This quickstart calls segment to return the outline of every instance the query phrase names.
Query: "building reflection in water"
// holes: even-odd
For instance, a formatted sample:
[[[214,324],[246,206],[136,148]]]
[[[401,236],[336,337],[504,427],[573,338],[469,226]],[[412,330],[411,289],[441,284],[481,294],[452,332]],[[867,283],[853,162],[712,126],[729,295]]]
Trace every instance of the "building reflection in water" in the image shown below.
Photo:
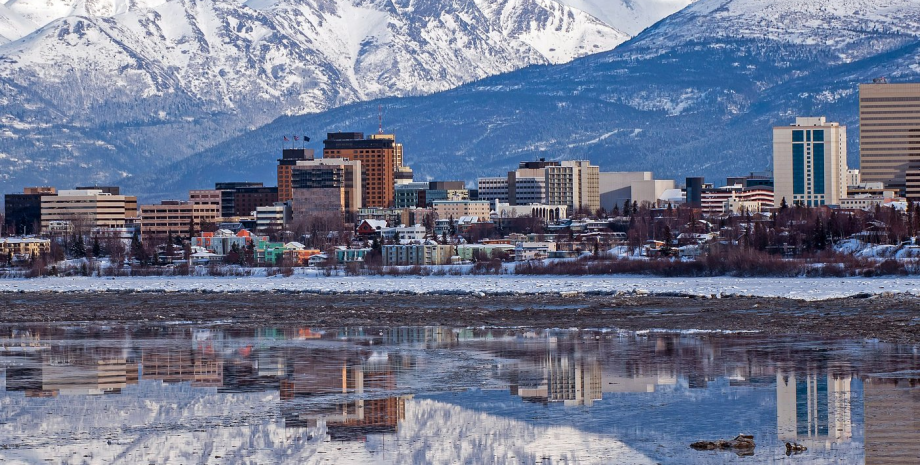
[[[864,381],[865,415],[865,463],[882,465],[895,464],[920,463],[920,378],[898,378],[870,377]]]
[[[407,417],[407,402],[414,393],[451,384],[438,372],[447,358],[452,349],[462,347],[465,355],[478,360],[475,371],[467,359],[465,369],[475,387],[483,380],[496,381],[486,389],[503,389],[531,404],[590,408],[607,396],[700,392],[714,385],[734,389],[758,389],[770,397],[775,384],[777,441],[802,443],[811,449],[827,450],[855,439],[853,403],[864,401],[854,386],[864,386],[866,459],[875,463],[903,463],[905,457],[920,458],[920,391],[917,380],[896,380],[859,376],[859,368],[829,357],[796,364],[799,354],[787,349],[770,352],[739,338],[649,334],[479,329],[438,327],[381,329],[351,328],[331,330],[296,328],[225,331],[176,327],[125,331],[121,348],[103,343],[113,336],[72,335],[60,329],[48,341],[66,340],[67,344],[43,341],[38,331],[17,330],[0,339],[0,360],[6,391],[22,392],[29,397],[117,394],[138,382],[183,383],[215,393],[277,392],[277,408],[286,429],[306,428],[324,432],[330,440],[363,441],[371,435],[395,435]],[[916,366],[916,358],[905,358],[906,366]],[[881,365],[892,371],[904,367]],[[764,413],[772,419],[769,406]]]
[[[811,448],[830,448],[835,444],[849,441],[853,438],[852,425],[852,376],[848,374],[840,374],[812,369],[797,373],[794,369],[785,370],[778,369],[776,375],[777,411],[777,424],[778,440],[786,442],[797,442]]]

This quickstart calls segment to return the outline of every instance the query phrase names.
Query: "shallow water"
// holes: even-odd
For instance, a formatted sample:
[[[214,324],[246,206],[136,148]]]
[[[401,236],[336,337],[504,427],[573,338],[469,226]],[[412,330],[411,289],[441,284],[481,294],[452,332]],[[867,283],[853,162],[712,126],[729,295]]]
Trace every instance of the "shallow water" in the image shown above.
[[[176,324],[153,326],[0,326],[0,461],[12,463],[544,463],[920,463],[920,348],[871,342],[737,334],[446,328],[267,328],[243,331],[213,326]],[[742,458],[729,451],[694,451],[688,445],[697,440],[729,439],[740,433],[754,434],[757,445],[753,455]],[[807,445],[808,451],[787,457],[784,442]]]

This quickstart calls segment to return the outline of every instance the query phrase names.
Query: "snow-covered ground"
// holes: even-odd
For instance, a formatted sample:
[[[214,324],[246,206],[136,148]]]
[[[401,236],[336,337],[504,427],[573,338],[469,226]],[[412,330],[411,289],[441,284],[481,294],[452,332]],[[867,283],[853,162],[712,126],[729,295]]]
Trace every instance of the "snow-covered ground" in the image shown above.
[[[740,278],[726,277],[704,278],[667,278],[642,276],[459,276],[391,277],[325,277],[304,271],[291,277],[160,277],[104,278],[80,277],[0,280],[0,292],[101,292],[110,291],[177,292],[201,291],[224,292],[264,291],[334,293],[384,293],[492,295],[511,294],[562,294],[571,293],[659,295],[689,295],[711,297],[747,296],[780,297],[804,300],[820,300],[864,294],[876,295],[887,293],[920,295],[920,278]]]

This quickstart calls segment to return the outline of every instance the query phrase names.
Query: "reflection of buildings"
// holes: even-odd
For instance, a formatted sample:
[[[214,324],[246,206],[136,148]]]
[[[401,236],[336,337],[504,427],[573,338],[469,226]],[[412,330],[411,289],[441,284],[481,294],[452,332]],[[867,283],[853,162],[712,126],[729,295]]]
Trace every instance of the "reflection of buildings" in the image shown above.
[[[865,464],[900,464],[920,462],[920,379],[891,379],[869,378],[864,381],[865,417]]]
[[[823,376],[814,371],[798,375],[793,371],[777,370],[776,386],[777,398],[777,422],[778,438],[782,441],[797,441],[809,447],[822,446],[829,449],[831,443],[845,442],[852,439],[851,390],[852,377],[829,374]]]
[[[588,360],[555,354],[550,354],[543,359],[541,365],[542,373],[536,373],[524,371],[518,375],[517,383],[512,384],[511,389],[512,395],[517,395],[528,401],[547,402],[562,402],[567,406],[573,406],[582,405],[591,406],[595,400],[602,400],[602,376],[599,364],[596,360]]]
[[[190,382],[192,386],[200,387],[211,386],[219,387],[223,385],[223,374],[224,364],[222,359],[214,355],[181,348],[153,348],[142,351],[141,356],[141,364],[144,379],[160,380],[167,383]]]
[[[338,402],[332,405],[315,407],[302,404],[305,400],[330,394],[361,396],[390,392],[397,388],[396,376],[388,360],[365,359],[336,352],[309,356],[297,359],[294,364],[292,376],[280,383],[282,409],[287,427],[314,427],[323,422],[333,440],[360,440],[371,434],[397,433],[399,422],[405,419],[405,397],[392,397],[380,399],[368,399],[360,398],[350,402]]]
[[[128,385],[138,383],[138,365],[122,356],[100,354],[74,349],[57,349],[22,357],[18,365],[6,369],[6,391],[21,391],[28,397],[52,397],[60,395],[98,395],[119,393]]]

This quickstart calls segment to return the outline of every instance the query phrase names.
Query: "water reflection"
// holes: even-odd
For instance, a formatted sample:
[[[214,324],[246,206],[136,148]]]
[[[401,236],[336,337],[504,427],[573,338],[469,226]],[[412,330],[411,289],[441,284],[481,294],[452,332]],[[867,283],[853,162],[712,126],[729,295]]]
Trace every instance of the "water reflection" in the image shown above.
[[[686,446],[694,440],[726,438],[741,432],[756,434],[758,446],[750,462],[804,461],[814,463],[902,463],[920,460],[920,373],[917,347],[830,340],[772,339],[763,335],[669,334],[592,331],[548,331],[454,328],[268,328],[249,331],[167,325],[142,327],[26,326],[0,329],[0,406],[0,460],[27,463],[48,460],[70,463],[157,462],[446,463],[728,463],[738,458],[726,453],[692,451]],[[783,442],[806,444],[808,452],[787,458]]]

